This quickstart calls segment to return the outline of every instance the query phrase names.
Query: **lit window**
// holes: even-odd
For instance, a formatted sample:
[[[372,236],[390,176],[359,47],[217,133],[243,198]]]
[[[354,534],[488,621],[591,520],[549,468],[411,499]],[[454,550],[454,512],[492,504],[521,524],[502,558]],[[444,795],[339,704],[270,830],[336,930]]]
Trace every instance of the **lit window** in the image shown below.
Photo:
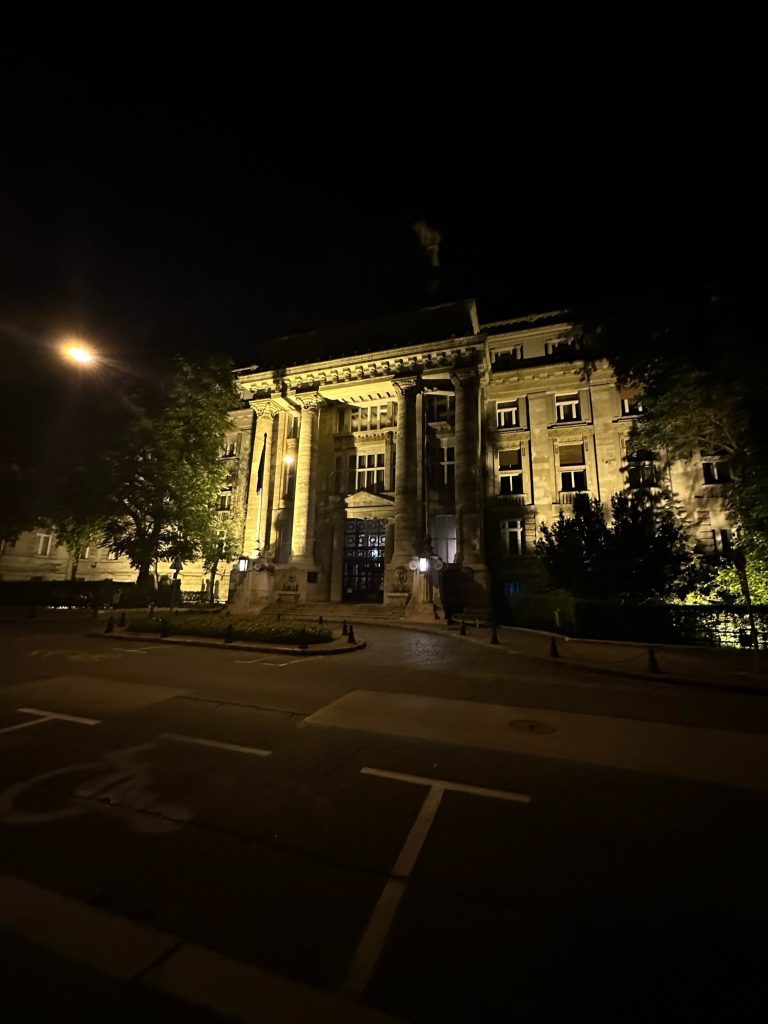
[[[49,533],[39,533],[37,536],[37,542],[36,555],[44,557],[49,557],[51,553],[53,545],[53,535]]]
[[[581,418],[580,401],[578,393],[559,396],[555,397],[556,419],[557,423],[579,421]]]
[[[501,521],[501,530],[505,551],[508,556],[522,555],[525,551],[525,538],[524,521],[521,519],[509,519]]]
[[[286,426],[286,438],[291,439],[296,439],[299,435],[299,417],[291,415],[289,415]]]
[[[217,507],[219,511],[227,511],[231,509],[232,499],[232,495],[230,491],[220,493],[218,500],[218,505]]]
[[[452,515],[440,515],[433,518],[430,525],[432,547],[435,553],[445,564],[452,564],[455,560],[457,549],[457,530],[456,517]]]
[[[289,461],[283,460],[283,493],[284,499],[289,500],[293,499],[295,492],[296,468],[296,461],[292,457]]]
[[[499,493],[503,495],[523,495],[523,482],[522,461],[521,448],[498,451]]]
[[[713,545],[715,552],[726,557],[731,554],[733,547],[733,534],[732,530],[726,528],[724,529],[712,529]]]
[[[111,550],[107,549],[106,554],[106,559],[110,561],[115,561],[119,559],[119,554]]]
[[[496,401],[496,415],[498,428],[510,428],[519,426],[519,409],[517,401]]]
[[[719,484],[730,483],[732,479],[728,461],[720,455],[707,456],[703,457],[703,472],[705,484]]]
[[[231,440],[225,443],[222,454],[222,458],[231,458],[237,456],[237,441]]]

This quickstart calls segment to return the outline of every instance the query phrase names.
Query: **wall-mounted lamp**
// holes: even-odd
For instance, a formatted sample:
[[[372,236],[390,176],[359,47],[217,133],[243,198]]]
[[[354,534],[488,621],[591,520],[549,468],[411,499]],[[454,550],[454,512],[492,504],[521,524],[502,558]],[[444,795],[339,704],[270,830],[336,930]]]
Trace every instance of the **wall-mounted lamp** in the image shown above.
[[[294,455],[289,453],[284,455],[283,460],[286,465],[290,465],[294,463],[295,459]]]
[[[250,563],[250,559],[242,554],[237,561],[237,570],[240,572],[245,572],[249,569]]]
[[[428,571],[429,563],[429,559],[425,557],[420,557],[418,561],[419,565],[418,566],[420,572],[424,573]]]

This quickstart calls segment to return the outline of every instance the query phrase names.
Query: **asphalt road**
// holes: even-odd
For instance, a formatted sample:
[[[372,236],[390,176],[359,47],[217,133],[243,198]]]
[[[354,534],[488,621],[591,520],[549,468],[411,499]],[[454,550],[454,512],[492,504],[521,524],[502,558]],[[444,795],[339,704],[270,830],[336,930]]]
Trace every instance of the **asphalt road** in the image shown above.
[[[94,959],[110,955],[85,933],[123,922],[141,925],[141,942],[161,936],[220,955],[216,971],[244,963],[295,983],[338,997],[328,1019],[352,1020],[353,1007],[371,1007],[413,1021],[571,1020],[578,1010],[619,1020],[758,1011],[765,958],[768,756],[768,698],[599,677],[560,663],[527,659],[451,637],[361,626],[367,650],[343,657],[308,659],[87,638],[88,621],[9,623],[0,626],[0,887],[3,993],[13,1021],[69,995],[84,1019],[104,1019],[111,1001],[120,1000],[120,1019],[212,1019],[195,1005],[193,969],[172,974],[177,945],[118,982],[106,982]]]

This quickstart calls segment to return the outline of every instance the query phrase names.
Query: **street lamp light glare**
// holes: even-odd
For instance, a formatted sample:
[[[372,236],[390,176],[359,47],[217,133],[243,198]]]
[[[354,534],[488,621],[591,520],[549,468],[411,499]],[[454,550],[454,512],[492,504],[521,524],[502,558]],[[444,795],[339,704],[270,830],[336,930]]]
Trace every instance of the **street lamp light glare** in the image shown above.
[[[71,339],[62,343],[61,350],[63,356],[68,360],[79,365],[84,366],[93,364],[97,359],[96,354],[92,348],[86,343],[76,339]]]
[[[291,453],[285,455],[283,460],[286,465],[290,465],[294,463],[295,458]]]

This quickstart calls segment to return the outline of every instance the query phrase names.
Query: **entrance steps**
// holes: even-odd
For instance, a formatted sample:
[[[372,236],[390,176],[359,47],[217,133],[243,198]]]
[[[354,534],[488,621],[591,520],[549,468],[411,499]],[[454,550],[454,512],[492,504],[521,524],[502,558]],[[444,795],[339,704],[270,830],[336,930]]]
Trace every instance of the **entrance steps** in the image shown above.
[[[274,601],[259,614],[269,617],[279,615],[285,619],[317,622],[322,615],[323,622],[340,623],[344,620],[355,623],[360,622],[376,623],[397,622],[403,621],[403,609],[397,605],[387,605],[375,603],[352,603],[320,602],[288,604]]]

